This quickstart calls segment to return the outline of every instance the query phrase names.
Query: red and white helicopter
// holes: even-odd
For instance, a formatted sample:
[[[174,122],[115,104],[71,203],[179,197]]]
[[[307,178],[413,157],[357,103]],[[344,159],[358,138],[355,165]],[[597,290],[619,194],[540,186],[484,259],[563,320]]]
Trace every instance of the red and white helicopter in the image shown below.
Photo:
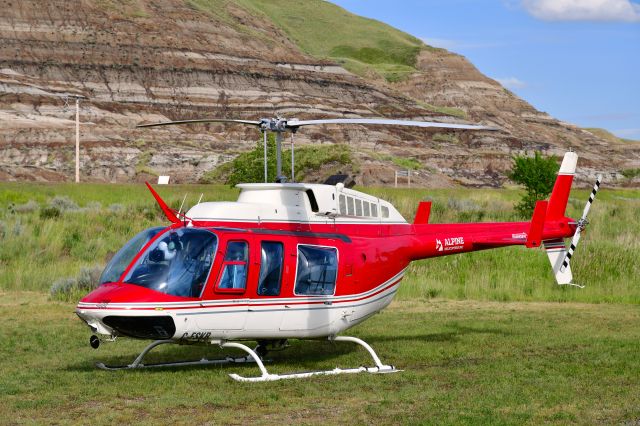
[[[302,126],[325,124],[355,124],[479,130],[493,130],[482,126],[380,119],[287,120],[280,118],[256,121],[219,119],[192,120],[151,124],[138,127],[211,122],[229,122],[257,126],[266,138],[268,131],[277,133],[277,183],[268,183],[265,160],[265,183],[241,184],[238,202],[201,202],[184,214],[172,210],[147,183],[148,187],[172,225],[148,229],[135,236],[110,260],[100,279],[101,285],[77,303],[76,313],[92,329],[91,347],[98,348],[101,338],[112,341],[119,336],[153,340],[130,365],[114,367],[98,364],[102,369],[123,369],[180,365],[255,362],[262,373],[257,377],[230,376],[239,381],[266,381],[322,375],[365,372],[380,373],[399,371],[382,363],[372,348],[363,340],[339,334],[379,312],[391,302],[410,263],[415,260],[515,245],[545,248],[558,284],[572,284],[570,261],[601,179],[597,180],[580,221],[564,216],[578,157],[575,152],[566,152],[549,201],[538,201],[530,222],[429,224],[431,202],[420,202],[413,223],[408,223],[388,201],[338,185],[287,183],[281,168],[281,146],[284,132],[291,132],[292,174],[293,179],[293,134]],[[263,359],[268,350],[285,347],[287,339],[322,339],[360,344],[369,352],[376,366],[278,375],[267,372]],[[143,357],[157,345],[170,344],[212,344],[246,351],[245,357],[143,365]],[[258,341],[255,350],[240,341]],[[574,237],[568,251],[564,239]]]

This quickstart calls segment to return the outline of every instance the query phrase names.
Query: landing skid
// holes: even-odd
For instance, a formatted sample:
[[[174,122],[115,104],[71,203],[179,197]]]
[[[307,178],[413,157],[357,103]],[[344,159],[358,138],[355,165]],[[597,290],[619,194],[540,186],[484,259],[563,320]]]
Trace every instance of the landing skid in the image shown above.
[[[267,371],[261,358],[257,352],[261,352],[260,345],[254,350],[243,344],[237,342],[219,341],[212,341],[211,344],[217,344],[222,348],[239,348],[248,354],[244,357],[229,357],[211,360],[204,358],[200,360],[150,364],[146,364],[142,362],[147,353],[157,346],[165,344],[179,344],[172,340],[158,340],[149,344],[131,364],[119,366],[108,366],[103,363],[97,363],[96,367],[108,371],[150,368],[181,366],[240,363],[256,363],[261,372],[261,376],[251,377],[246,377],[235,374],[228,375],[234,380],[244,382],[255,382],[274,381],[287,379],[306,378],[314,376],[363,373],[391,373],[401,371],[390,365],[383,365],[373,348],[361,339],[347,336],[333,336],[328,340],[355,343],[365,348],[373,359],[375,366],[371,367],[361,367],[346,369],[334,368],[336,369],[283,374],[271,374]]]
[[[171,340],[159,340],[153,342],[147,346],[131,364],[116,366],[109,366],[102,363],[96,363],[96,367],[101,369],[110,371],[149,368],[174,367],[200,365],[222,364],[239,363],[252,363],[256,361],[251,356],[239,357],[227,357],[219,359],[214,359],[210,360],[205,358],[199,360],[162,363],[146,364],[142,362],[145,356],[155,347],[165,344],[178,344],[178,342]]]
[[[375,364],[375,367],[362,367],[347,369],[336,368],[331,370],[315,371],[284,374],[269,374],[260,358],[256,358],[256,363],[261,371],[262,375],[255,377],[246,377],[235,374],[230,374],[231,378],[237,381],[246,382],[257,382],[274,381],[286,379],[305,378],[314,376],[327,375],[350,374],[366,372],[371,373],[390,373],[402,371],[403,370],[397,370],[394,366],[382,364],[379,358],[371,346],[362,340],[354,337],[344,336],[335,336],[328,338],[333,341],[342,341],[355,343],[364,347],[370,354]],[[227,345],[241,349],[246,351],[251,357],[256,357],[255,352],[248,347],[239,343],[228,342]]]

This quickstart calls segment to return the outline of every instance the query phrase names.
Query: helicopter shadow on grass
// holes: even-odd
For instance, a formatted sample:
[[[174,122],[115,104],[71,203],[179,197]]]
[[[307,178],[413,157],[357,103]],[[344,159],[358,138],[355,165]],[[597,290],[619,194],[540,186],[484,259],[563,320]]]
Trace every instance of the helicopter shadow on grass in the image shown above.
[[[268,353],[264,361],[266,366],[280,364],[310,364],[323,362],[358,351],[360,348],[354,345],[330,342],[326,340],[290,340],[290,346],[283,350],[275,350]],[[221,349],[214,345],[164,345],[164,347],[152,350],[145,358],[142,364],[152,364],[182,361],[195,361],[205,358],[210,360],[217,359],[223,359],[228,356],[233,357],[243,357],[247,353],[234,349]],[[101,362],[110,366],[121,366],[131,364],[145,346],[141,345],[139,351],[132,351],[126,355],[121,354],[101,356],[92,356],[84,361],[68,365],[65,369],[69,371],[80,371],[85,372],[98,370],[94,363]],[[140,371],[197,370],[216,368],[229,369],[248,368],[256,368],[254,363],[231,363],[226,364],[174,366],[165,366],[137,370]],[[242,342],[252,348],[257,344],[251,341]]]
[[[265,366],[285,364],[302,364],[309,365],[318,364],[360,351],[362,351],[363,361],[368,358],[366,353],[359,345],[337,342],[332,342],[322,339],[301,340],[291,339],[289,348],[272,351],[266,355]],[[450,324],[445,326],[449,331],[433,333],[401,334],[381,334],[368,333],[359,336],[375,348],[377,343],[408,342],[456,342],[466,335],[486,334],[507,336],[514,334],[506,329],[483,327],[470,327]],[[226,356],[239,357],[246,356],[244,352],[234,349],[221,349],[214,345],[166,345],[149,353],[145,358],[144,363],[150,364],[188,360],[193,361],[204,358],[211,359],[225,358]],[[227,370],[256,366],[252,363],[247,364],[229,363],[227,364],[155,367],[138,371],[165,371],[170,369],[191,370],[199,370],[215,368],[221,368]],[[94,356],[107,365],[128,365],[138,356],[139,352],[132,351],[127,355],[108,355],[104,357]],[[65,369],[73,371],[96,371],[95,363],[99,360],[98,359],[71,364]],[[251,348],[255,347],[254,341],[242,342]],[[140,345],[140,352],[146,346]]]

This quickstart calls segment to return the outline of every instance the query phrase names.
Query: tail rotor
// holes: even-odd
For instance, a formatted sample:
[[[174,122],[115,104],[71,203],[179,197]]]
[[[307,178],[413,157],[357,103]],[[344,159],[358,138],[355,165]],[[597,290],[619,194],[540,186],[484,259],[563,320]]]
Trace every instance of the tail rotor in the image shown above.
[[[598,175],[592,191],[583,211],[582,217],[578,220],[576,230],[571,242],[570,248],[566,254],[559,272],[564,272],[569,266],[572,257],[575,251],[580,239],[582,231],[584,230],[589,223],[587,216],[602,181],[602,175]]]

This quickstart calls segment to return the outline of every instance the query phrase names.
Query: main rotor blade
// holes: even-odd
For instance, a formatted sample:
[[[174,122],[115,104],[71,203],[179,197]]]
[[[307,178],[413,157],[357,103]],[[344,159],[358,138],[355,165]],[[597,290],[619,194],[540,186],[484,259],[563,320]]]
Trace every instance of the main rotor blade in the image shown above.
[[[211,119],[204,119],[184,120],[163,122],[157,123],[136,125],[137,128],[141,128],[162,126],[175,125],[187,124],[208,123],[235,123],[248,125],[259,126],[262,124],[261,121],[244,120],[232,119],[222,119],[215,118]]]
[[[349,124],[372,125],[405,126],[428,128],[459,129],[468,130],[482,130],[495,131],[499,129],[486,126],[448,123],[417,121],[405,120],[385,119],[373,118],[375,119],[357,118],[355,119],[330,119],[308,120],[291,120],[287,121],[287,127],[296,129],[302,126],[329,124]]]

